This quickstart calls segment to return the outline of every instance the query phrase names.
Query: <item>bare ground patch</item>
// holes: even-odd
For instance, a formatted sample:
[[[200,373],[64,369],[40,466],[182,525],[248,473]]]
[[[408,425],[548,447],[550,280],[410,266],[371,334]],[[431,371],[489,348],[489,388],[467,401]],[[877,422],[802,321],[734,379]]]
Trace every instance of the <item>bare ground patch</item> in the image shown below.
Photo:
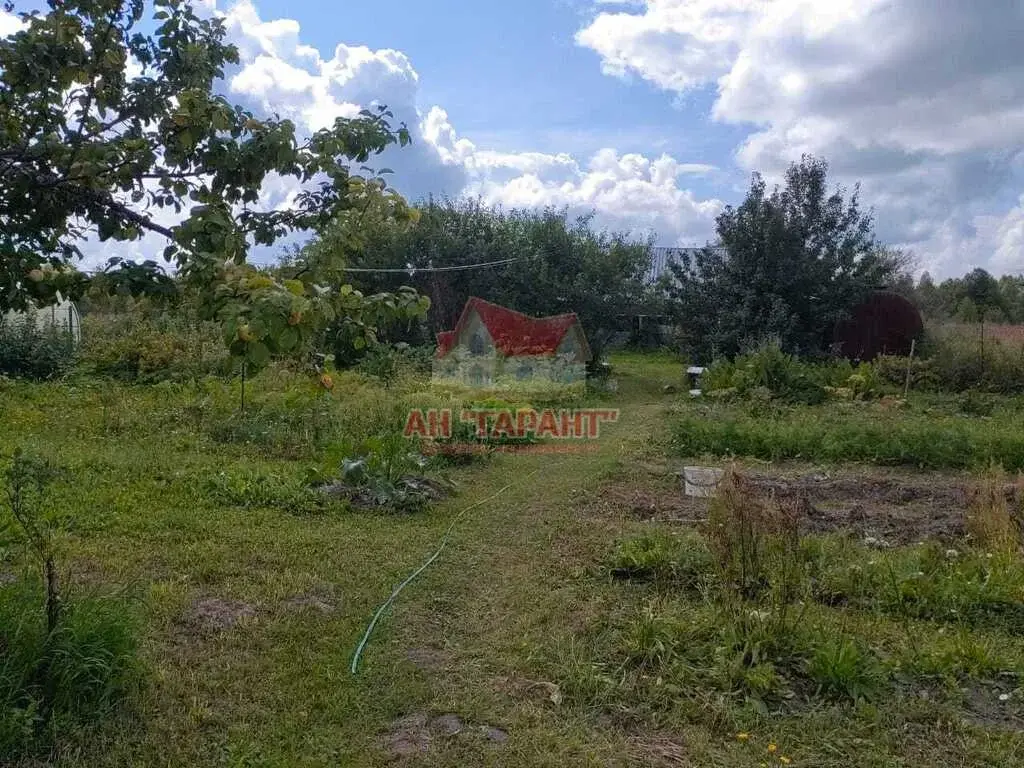
[[[201,633],[208,633],[228,630],[240,623],[250,620],[256,616],[256,610],[254,606],[244,602],[213,597],[204,597],[195,601],[182,618],[182,623],[187,627]]]
[[[969,681],[962,690],[964,698],[964,719],[968,722],[986,728],[997,728],[1018,731],[1024,728],[1024,695],[1014,679],[1006,679],[991,681]]]
[[[927,473],[874,467],[860,467],[828,471],[780,466],[742,470],[752,484],[766,495],[802,495],[808,502],[803,522],[807,533],[845,532],[883,544],[905,544],[930,539],[951,541],[964,535],[964,518],[969,503],[971,480],[966,474]],[[708,500],[685,496],[676,469],[667,466],[641,465],[623,473],[599,491],[585,506],[585,513],[614,516],[629,519],[696,525],[706,520]],[[1007,497],[1018,500],[1021,492],[1019,484],[1007,484]]]
[[[656,734],[638,735],[629,738],[628,756],[639,765],[650,766],[656,768],[676,768],[693,765],[685,747],[672,737],[668,735]]]
[[[433,672],[444,668],[450,662],[450,654],[443,649],[431,646],[423,646],[411,648],[407,651],[406,657],[417,669],[427,672]]]
[[[471,723],[455,713],[444,713],[432,715],[426,712],[413,712],[394,720],[382,737],[381,744],[392,761],[401,761],[432,751],[438,744],[452,739],[480,741],[490,746],[500,746],[507,742],[509,735],[503,728],[485,723]]]

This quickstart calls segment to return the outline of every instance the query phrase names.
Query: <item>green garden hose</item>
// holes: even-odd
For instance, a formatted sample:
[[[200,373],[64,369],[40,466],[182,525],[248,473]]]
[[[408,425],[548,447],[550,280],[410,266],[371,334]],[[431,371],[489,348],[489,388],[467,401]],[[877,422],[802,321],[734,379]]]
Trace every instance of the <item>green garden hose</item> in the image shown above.
[[[492,495],[471,504],[460,511],[452,521],[442,538],[439,545],[429,558],[404,580],[399,584],[385,602],[381,604],[375,613],[354,653],[350,669],[354,676],[357,672],[361,655],[370,638],[372,633],[381,617],[404,588],[413,581],[438,558],[447,544],[456,525],[466,513],[500,496],[516,483],[510,483],[497,491]],[[523,483],[539,471],[537,468],[521,479]]]

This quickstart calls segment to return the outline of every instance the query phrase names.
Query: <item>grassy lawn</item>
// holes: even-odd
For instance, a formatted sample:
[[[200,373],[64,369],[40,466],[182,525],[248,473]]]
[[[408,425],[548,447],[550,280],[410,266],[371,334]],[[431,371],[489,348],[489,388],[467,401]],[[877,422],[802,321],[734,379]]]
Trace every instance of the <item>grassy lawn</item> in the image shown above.
[[[0,391],[0,454],[22,445],[53,456],[67,471],[51,498],[62,529],[60,563],[72,598],[115,592],[139,616],[142,680],[124,712],[97,730],[68,733],[49,762],[71,766],[351,766],[780,765],[1004,765],[1024,762],[1019,678],[1024,672],[1024,571],[1016,556],[953,542],[880,548],[835,531],[802,537],[794,550],[767,536],[760,592],[733,601],[712,542],[678,516],[637,513],[640,498],[676,503],[680,395],[662,393],[665,382],[686,388],[672,358],[629,354],[614,360],[619,391],[597,399],[623,412],[592,453],[503,455],[446,472],[460,491],[420,513],[400,515],[355,510],[308,495],[305,478],[325,465],[326,446],[391,426],[417,398],[412,384],[389,390],[343,375],[330,404],[287,377],[264,376],[252,385],[250,416],[235,415],[238,391],[227,384],[132,387],[87,381],[47,385],[5,384]],[[433,552],[456,515],[484,500],[461,517],[441,558],[400,595],[369,641],[358,675],[349,672],[353,651],[377,605]],[[790,599],[778,596],[787,556],[804,570]],[[704,424],[714,420],[684,404],[685,417]],[[0,572],[21,573],[22,562],[0,560]]]

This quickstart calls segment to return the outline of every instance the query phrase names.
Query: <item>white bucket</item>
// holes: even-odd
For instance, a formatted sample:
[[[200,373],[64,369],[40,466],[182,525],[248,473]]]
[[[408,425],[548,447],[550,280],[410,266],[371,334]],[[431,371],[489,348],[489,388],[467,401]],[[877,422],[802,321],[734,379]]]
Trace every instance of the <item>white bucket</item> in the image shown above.
[[[700,498],[709,498],[715,496],[719,484],[724,474],[724,470],[718,468],[690,466],[684,468],[683,473],[684,489],[686,496]]]

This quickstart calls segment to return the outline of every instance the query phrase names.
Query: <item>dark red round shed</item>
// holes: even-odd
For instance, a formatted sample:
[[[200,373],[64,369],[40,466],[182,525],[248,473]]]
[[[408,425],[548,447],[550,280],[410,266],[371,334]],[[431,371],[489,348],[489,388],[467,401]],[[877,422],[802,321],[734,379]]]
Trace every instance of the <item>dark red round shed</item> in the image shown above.
[[[903,296],[889,291],[878,291],[852,310],[849,318],[837,325],[834,338],[839,354],[852,360],[869,361],[882,354],[899,355],[909,355],[913,340],[920,338],[924,328],[922,316],[916,306]]]

